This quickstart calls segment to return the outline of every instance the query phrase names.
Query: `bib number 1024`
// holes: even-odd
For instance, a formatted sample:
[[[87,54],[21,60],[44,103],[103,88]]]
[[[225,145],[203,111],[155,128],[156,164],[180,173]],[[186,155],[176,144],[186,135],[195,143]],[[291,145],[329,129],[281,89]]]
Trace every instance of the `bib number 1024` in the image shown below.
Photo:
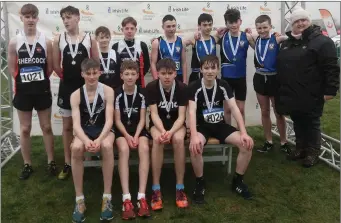
[[[44,75],[44,71],[39,67],[29,67],[25,68],[22,68],[20,71],[21,80],[24,84],[25,83],[36,81],[41,81],[45,79]]]

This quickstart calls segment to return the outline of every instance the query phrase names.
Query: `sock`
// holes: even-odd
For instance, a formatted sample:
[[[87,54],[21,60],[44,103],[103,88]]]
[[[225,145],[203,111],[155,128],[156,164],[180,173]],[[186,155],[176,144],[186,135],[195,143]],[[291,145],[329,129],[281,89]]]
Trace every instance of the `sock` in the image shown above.
[[[160,185],[158,184],[154,185],[152,185],[152,189],[153,191],[160,190]]]
[[[267,143],[273,144],[272,140],[266,142],[269,142]]]
[[[241,183],[243,180],[243,175],[241,174],[237,174],[239,173],[235,172],[234,180],[238,183]]]
[[[281,146],[282,146],[288,142],[281,142]]]
[[[138,192],[137,200],[139,200],[143,198],[145,198],[145,193],[142,193]]]
[[[103,198],[108,198],[110,201],[112,199],[112,195],[110,194],[103,194]]]
[[[80,200],[84,200],[85,199],[84,195],[80,195],[82,196],[76,196],[76,202]]]
[[[202,185],[204,182],[204,177],[202,176],[200,177],[196,177],[196,183]]]
[[[176,184],[176,190],[184,190],[184,184]]]
[[[124,198],[122,198],[123,202],[128,199],[129,200],[131,200],[131,196],[129,192],[128,194],[123,194],[123,196],[122,197]]]

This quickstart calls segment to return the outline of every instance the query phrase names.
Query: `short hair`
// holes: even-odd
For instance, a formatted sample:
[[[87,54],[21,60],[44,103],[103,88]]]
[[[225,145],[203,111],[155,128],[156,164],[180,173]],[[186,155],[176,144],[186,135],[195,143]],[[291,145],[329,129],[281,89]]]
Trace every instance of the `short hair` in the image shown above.
[[[271,18],[267,15],[261,15],[257,17],[255,21],[255,23],[262,23],[268,21],[269,25],[271,25]]]
[[[121,24],[122,26],[123,27],[124,27],[129,23],[133,24],[136,28],[137,24],[137,21],[132,17],[127,17],[123,19]]]
[[[38,10],[37,6],[34,5],[29,3],[30,4],[27,4],[23,5],[20,11],[20,14],[24,16],[27,15],[38,16],[39,12],[39,8]]]
[[[217,56],[215,55],[208,55],[204,57],[203,57],[200,62],[200,68],[202,68],[205,64],[212,65],[217,65],[215,66],[219,67],[219,60]]]
[[[170,70],[172,71],[176,71],[176,64],[173,59],[169,58],[164,58],[160,60],[159,60],[156,65],[156,70],[159,71],[162,69]]]
[[[233,7],[233,9],[229,9],[225,12],[224,17],[225,23],[229,22],[231,23],[236,22],[241,18],[240,11],[238,9],[234,9]]]
[[[211,15],[207,13],[202,13],[198,18],[198,25],[201,25],[201,23],[206,22],[212,22],[213,24],[213,19],[212,15]]]
[[[172,20],[176,21],[175,17],[173,15],[167,14],[169,15],[164,16],[162,20],[162,23],[165,23],[167,21],[174,21]]]
[[[100,33],[103,33],[105,35],[111,36],[110,30],[106,27],[105,26],[102,26],[98,27],[95,31],[95,35],[96,37],[99,36]]]
[[[69,6],[66,7],[61,9],[60,14],[61,18],[63,14],[68,14],[80,16],[80,14],[79,9],[69,5]]]
[[[83,60],[81,64],[81,71],[84,72],[88,71],[90,69],[100,69],[100,64],[99,60],[97,60],[93,58],[87,58]]]
[[[139,67],[137,62],[130,59],[128,60],[126,60],[121,63],[120,72],[122,73],[126,70],[135,70],[138,74],[139,72]]]

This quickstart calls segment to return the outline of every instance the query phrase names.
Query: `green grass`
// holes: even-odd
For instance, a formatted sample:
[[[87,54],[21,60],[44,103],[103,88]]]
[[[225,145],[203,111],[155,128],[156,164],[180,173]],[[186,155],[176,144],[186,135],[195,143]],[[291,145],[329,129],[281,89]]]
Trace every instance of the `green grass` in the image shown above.
[[[260,154],[255,151],[246,175],[245,180],[255,196],[254,200],[246,201],[238,197],[230,191],[231,176],[226,176],[226,168],[219,163],[211,163],[205,164],[205,177],[207,182],[206,195],[207,205],[201,206],[192,205],[188,210],[178,210],[175,206],[175,182],[174,169],[172,165],[165,165],[161,177],[161,185],[163,193],[165,206],[163,212],[153,214],[149,220],[138,219],[132,222],[189,222],[194,223],[256,222],[297,223],[304,222],[329,223],[340,222],[340,189],[339,173],[322,163],[313,168],[307,169],[301,167],[299,163],[287,161],[282,153],[277,149],[266,154]],[[18,152],[2,170],[1,188],[2,196],[2,210],[1,221],[8,223],[60,223],[71,222],[71,216],[74,206],[74,191],[72,179],[63,182],[45,175],[45,168],[46,158],[41,137],[34,137],[32,141],[32,155],[35,172],[28,181],[19,181],[18,177],[22,163],[21,156]],[[84,186],[87,208],[86,217],[88,222],[99,222],[100,205],[103,188],[101,169],[87,168],[85,172]],[[339,110],[340,104],[339,96],[326,104],[322,127],[323,131],[339,139]],[[115,217],[114,222],[120,222],[121,198],[121,191],[117,167],[115,168],[112,193]],[[130,183],[131,193],[135,202],[138,186],[138,171],[137,166],[131,166]],[[194,185],[194,177],[191,165],[186,164],[185,189],[189,196]],[[263,143],[262,129],[258,127],[253,127],[248,129],[258,147]],[[60,167],[63,162],[62,142],[60,137],[56,137],[56,160]],[[149,199],[151,192],[151,175],[150,173],[147,193]],[[237,152],[234,150],[233,169]],[[278,144],[278,138],[274,141]]]

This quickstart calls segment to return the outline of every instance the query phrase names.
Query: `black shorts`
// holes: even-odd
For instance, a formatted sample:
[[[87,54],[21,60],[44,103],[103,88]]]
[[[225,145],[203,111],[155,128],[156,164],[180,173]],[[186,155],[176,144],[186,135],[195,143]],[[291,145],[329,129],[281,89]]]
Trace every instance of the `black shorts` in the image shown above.
[[[176,121],[174,121],[170,119],[165,119],[167,120],[162,120],[162,124],[163,124],[165,130],[168,131],[172,128],[175,122]],[[151,119],[150,118],[149,129],[150,131],[151,127],[155,126],[154,125]]]
[[[278,88],[278,83],[276,75],[267,75],[267,76],[256,73],[255,74],[253,78],[253,84],[255,92],[262,95],[267,96],[275,96],[276,92]]]
[[[84,132],[89,138],[90,140],[94,140],[98,138],[101,133],[103,129],[103,127],[93,126],[82,126],[82,128]],[[115,133],[114,129],[113,127],[110,131],[110,132]]]
[[[189,83],[190,85],[190,83],[195,81],[203,77],[203,75],[199,72],[192,72],[189,78],[188,84]]]
[[[58,98],[57,105],[61,108],[69,110],[71,110],[70,99],[72,93],[81,87],[82,87],[82,85],[78,86],[74,85],[65,85],[64,81],[61,80],[59,86]]]
[[[226,144],[225,139],[234,132],[239,130],[234,127],[228,124],[224,123],[220,123],[212,124],[205,123],[201,125],[197,125],[197,131],[202,134],[205,138],[207,144],[207,142],[210,137],[215,138],[219,140],[221,144]]]
[[[147,130],[145,128],[143,129],[142,130],[139,136],[139,137],[143,137],[142,136],[149,138],[147,139],[151,139],[151,137]],[[115,127],[116,135],[116,139],[118,139],[120,137],[124,137],[122,133],[116,128]],[[135,133],[136,132],[128,132],[130,135],[134,137]]]
[[[38,111],[44,110],[50,108],[52,105],[52,96],[51,92],[45,92],[47,93],[37,94],[30,94],[16,93],[12,102],[14,107],[18,110],[23,111],[32,111],[34,108],[37,112]]]
[[[247,89],[246,77],[242,78],[228,78],[222,77],[223,80],[227,81],[233,92],[236,100],[243,101],[247,100],[246,99]]]

